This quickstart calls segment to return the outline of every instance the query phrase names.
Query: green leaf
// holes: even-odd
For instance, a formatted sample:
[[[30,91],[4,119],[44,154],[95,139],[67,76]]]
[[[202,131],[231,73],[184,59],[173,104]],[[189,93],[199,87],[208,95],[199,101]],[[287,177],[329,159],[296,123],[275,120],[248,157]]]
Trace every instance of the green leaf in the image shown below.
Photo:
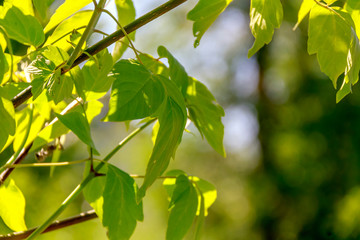
[[[296,24],[293,29],[294,30],[296,29],[301,22],[305,17],[307,15],[308,15],[313,6],[317,3],[314,2],[314,0],[303,0],[303,1],[300,7],[298,14],[298,19]]]
[[[180,92],[175,83],[161,76],[159,76],[165,88],[166,94],[167,95],[163,104],[159,110],[158,120],[160,125],[153,150],[147,166],[145,178],[143,183],[138,193],[138,200],[142,199],[145,195],[146,189],[151,186],[158,176],[160,176],[166,169],[169,163],[170,158],[174,156],[177,147],[181,140],[187,118],[184,100]]]
[[[0,26],[4,27],[9,37],[18,41],[26,45],[32,45],[37,47],[43,43],[45,39],[45,36],[41,25],[36,18],[30,15],[26,15],[18,8],[7,3],[5,3],[4,6],[0,6]]]
[[[176,186],[173,193],[169,207],[170,213],[166,235],[166,240],[181,240],[185,235],[191,226],[193,221],[195,217],[198,204],[198,199],[196,190],[193,185],[185,175],[179,175],[176,180]]]
[[[162,75],[163,76],[167,78],[169,77],[169,70],[167,67],[167,66],[157,59],[156,59],[152,56],[148,54],[140,54],[139,56],[141,60],[145,67],[149,70],[154,74]]]
[[[25,199],[22,193],[15,183],[13,179],[7,179],[0,187],[0,216],[8,227],[15,231],[23,231],[27,229],[25,223],[24,219],[25,211]]]
[[[86,186],[83,191],[84,196],[86,200],[91,206],[95,211],[101,222],[103,222],[103,204],[104,200],[103,196],[104,190],[106,184],[108,168],[105,164],[101,169],[96,172],[100,173],[105,174],[105,176],[97,177],[92,179]],[[87,166],[84,171],[86,175],[89,173],[90,168],[90,164],[87,164]],[[96,167],[97,163],[96,165],[95,163],[95,169]]]
[[[225,9],[231,2],[233,0],[200,0],[196,6],[187,14],[187,19],[194,21],[193,28],[193,34],[196,38],[194,43],[194,47],[196,47],[200,44],[200,40],[206,31],[216,19]]]
[[[208,214],[208,209],[215,201],[217,197],[217,193],[216,189],[213,184],[212,184],[207,181],[197,177],[193,176],[189,177],[189,179],[193,182],[194,182],[199,192],[198,197],[199,203],[196,215],[201,215],[201,207],[202,209],[201,202],[201,198],[203,198],[204,203],[204,213],[203,213],[206,217]],[[163,185],[169,196],[172,196],[174,189],[175,189],[176,179],[172,178],[168,178],[163,181]],[[181,170],[179,170],[175,169],[177,170],[172,170],[167,172],[165,176],[170,176],[172,177],[182,175],[180,174],[187,175]]]
[[[91,0],[79,0],[75,1],[69,0],[65,0],[65,1],[56,11],[51,17],[49,22],[46,26],[44,30],[45,33],[49,32],[49,31],[55,27],[64,20],[90,3],[91,3]]]
[[[95,145],[91,137],[90,126],[87,120],[84,115],[78,112],[70,112],[64,115],[57,114],[55,113],[56,117],[68,128],[76,135],[77,135],[79,139],[97,152]]]
[[[41,22],[45,22],[48,16],[49,10],[48,11],[49,6],[53,3],[54,0],[33,0],[34,9],[36,10],[38,18],[39,17],[41,21]]]
[[[158,108],[162,102],[164,97],[164,91],[162,85],[159,80],[155,77],[143,66],[131,61],[126,60],[122,60],[114,65],[113,76],[115,79],[112,86],[111,97],[109,103],[109,111],[105,121],[123,121],[143,118],[152,115]]]
[[[45,43],[44,46],[50,45],[57,46],[65,50],[71,49],[72,45],[68,42],[69,40],[70,32],[71,34],[74,29],[78,29],[76,30],[81,33],[83,32],[85,28],[79,29],[78,28],[82,27],[87,25],[92,15],[93,11],[88,10],[84,11],[81,11],[76,13],[72,16],[70,18],[66,19],[58,25],[54,31],[49,37]]]
[[[274,28],[280,27],[283,17],[283,11],[282,6],[280,0],[251,0],[250,13],[250,28],[254,37],[255,37],[255,41],[252,47],[248,53],[248,57],[251,57],[253,55],[261,48],[266,44],[270,43],[271,40],[274,33]]]
[[[12,137],[15,133],[16,126],[15,117],[15,111],[12,102],[4,98],[3,90],[0,87],[0,126],[4,126],[0,128],[0,150],[2,150],[8,139],[11,134]]]
[[[357,0],[348,0],[345,5],[344,8],[351,16],[355,25],[355,27],[358,38],[360,37],[360,2]]]
[[[312,8],[310,13],[309,26],[308,53],[311,54],[317,53],[317,58],[322,72],[329,76],[332,81],[335,88],[336,88],[337,78],[344,72],[347,65],[347,59],[351,46],[351,42],[354,38],[352,28],[349,22],[352,22],[350,15],[347,13],[335,10],[336,13],[317,5]]]
[[[8,71],[9,67],[8,63],[7,62],[6,58],[2,49],[1,44],[0,47],[0,83],[4,82],[3,81],[4,76],[7,71]]]
[[[134,5],[132,1],[133,0],[115,0],[116,7],[117,11],[118,21],[121,25],[123,27],[128,24],[135,20],[136,13]],[[113,61],[115,62],[119,60],[128,47],[129,46],[129,42],[127,38],[123,38],[123,44],[121,41],[117,41],[115,44],[113,52]],[[135,32],[134,32],[128,35],[133,40],[135,40]]]
[[[114,80],[114,78],[108,75],[113,65],[112,56],[109,54],[107,48],[96,55],[95,58],[89,60],[84,66],[82,70],[85,79],[84,86],[84,90],[86,91],[85,96],[86,94],[86,100],[91,100],[100,98],[106,94],[110,88]]]
[[[171,80],[172,80],[176,83],[183,95],[185,97],[188,84],[188,76],[183,66],[178,62],[176,58],[175,59],[171,53],[164,47],[159,45],[158,49],[158,53],[161,58],[167,58],[169,63],[169,68],[170,72],[169,72]]]
[[[109,165],[106,179],[106,183],[103,195],[104,200],[103,207],[103,225],[108,228],[108,235],[110,240],[116,240],[129,239],[133,233],[136,226],[137,221],[143,221],[143,213],[142,204],[137,204],[136,199],[137,186],[133,178],[131,178],[128,174],[113,166]]]
[[[26,135],[30,117],[30,114],[33,112],[28,108],[26,108],[21,111],[16,113],[16,125],[17,123],[15,138],[13,144],[14,153],[15,152],[17,152],[21,146],[22,143]],[[38,115],[34,116],[31,124],[31,128],[25,144],[24,146],[28,146],[36,137],[37,135],[41,130],[44,124],[45,120],[42,116],[37,114]]]
[[[216,103],[216,100],[209,90],[200,82],[193,78],[189,78],[189,86],[187,90],[187,94],[186,98],[187,102],[187,106],[189,111],[189,116],[191,120],[195,125],[198,129],[200,133],[204,135],[210,145],[220,154],[225,157],[226,154],[223,145],[224,127],[220,119],[225,115],[224,111],[220,105]]]
[[[52,141],[56,138],[68,133],[69,129],[63,124],[59,121],[52,121],[52,122],[39,132],[38,136],[35,138],[34,142],[30,151],[31,152],[38,149],[43,146]],[[86,115],[89,123],[91,123],[91,122],[95,116],[99,115],[103,106],[102,102],[96,101],[91,101],[86,103],[85,107],[86,111]],[[76,111],[80,113],[84,112],[81,106],[77,106],[71,111]]]
[[[5,2],[9,3],[21,10],[21,12],[25,15],[29,15],[34,16],[33,6],[32,4],[32,0],[5,0]]]
[[[205,218],[205,199],[202,193],[200,191],[199,197],[200,201],[199,202],[199,212],[198,217],[196,221],[195,238],[195,240],[200,240],[201,238],[203,226]]]

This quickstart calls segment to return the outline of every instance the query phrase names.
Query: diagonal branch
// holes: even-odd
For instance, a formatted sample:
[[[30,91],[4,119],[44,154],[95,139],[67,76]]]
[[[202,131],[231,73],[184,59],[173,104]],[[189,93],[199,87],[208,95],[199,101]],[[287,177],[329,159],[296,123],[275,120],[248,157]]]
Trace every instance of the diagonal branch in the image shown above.
[[[92,219],[97,218],[97,216],[94,210],[90,210],[90,211],[82,213],[76,216],[72,217],[62,220],[53,222],[48,228],[45,229],[43,233],[49,232],[76,224],[84,222]],[[27,238],[30,234],[36,230],[38,228],[34,228],[26,231],[18,232],[16,232],[4,235],[0,235],[0,240],[19,240]]]
[[[130,33],[140,28],[146,24],[175,8],[188,0],[171,0],[158,7],[139,18],[124,27],[125,32],[129,34]],[[88,59],[90,55],[94,55],[112,44],[119,40],[125,36],[122,30],[120,29],[92,46],[85,50],[86,53],[81,54],[74,62],[69,68],[62,68],[60,73],[64,74],[65,73],[82,62]],[[29,99],[32,95],[31,90],[31,85],[25,89],[12,99],[12,102],[15,108],[19,106]]]

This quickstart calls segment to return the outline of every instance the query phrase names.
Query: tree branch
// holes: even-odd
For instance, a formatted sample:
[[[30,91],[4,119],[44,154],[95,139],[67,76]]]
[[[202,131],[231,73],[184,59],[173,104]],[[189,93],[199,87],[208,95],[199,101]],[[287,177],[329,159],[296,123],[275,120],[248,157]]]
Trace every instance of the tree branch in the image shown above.
[[[129,34],[155,19],[166,13],[171,10],[188,0],[171,0],[155,9],[132,22],[124,27],[124,30]],[[87,49],[84,51],[88,54],[83,53],[73,63],[70,68],[62,68],[60,73],[64,74],[65,73],[82,62],[88,59],[90,55],[94,55],[117,41],[124,37],[124,32],[120,29]],[[12,99],[12,102],[15,108],[22,104],[32,96],[31,89],[31,85],[25,89]]]
[[[76,216],[72,217],[62,220],[53,222],[50,226],[43,231],[43,233],[49,232],[76,224],[84,222],[92,219],[97,218],[97,216],[94,210],[90,210],[90,211],[82,213]],[[4,235],[0,235],[0,240],[18,240],[27,238],[30,234],[36,230],[38,228],[34,228],[26,231],[18,232],[16,232]]]

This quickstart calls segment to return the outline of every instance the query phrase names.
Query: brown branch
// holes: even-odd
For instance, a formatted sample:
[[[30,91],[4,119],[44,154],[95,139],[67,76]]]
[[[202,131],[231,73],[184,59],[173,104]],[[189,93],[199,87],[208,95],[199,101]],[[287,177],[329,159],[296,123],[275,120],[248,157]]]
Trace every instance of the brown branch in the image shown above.
[[[76,224],[84,222],[92,219],[97,218],[97,216],[94,210],[93,210],[86,212],[79,215],[62,220],[58,221],[56,221],[53,223],[47,228],[42,233],[48,232],[67,227]],[[0,240],[18,240],[27,238],[30,234],[36,230],[38,228],[35,228],[20,232],[15,232],[8,234],[4,235],[0,235]]]
[[[17,164],[21,162],[27,155],[32,146],[33,142],[31,142],[27,147],[22,150],[16,159],[13,163],[13,164]],[[0,186],[2,185],[14,169],[15,168],[8,168],[1,172],[0,177]]]
[[[129,34],[171,10],[188,0],[171,0],[151,11],[129,24],[124,27],[124,30]],[[124,37],[124,32],[120,29],[92,46],[85,50],[86,54],[84,53],[79,56],[74,62],[70,68],[66,69],[62,68],[61,73],[63,74],[79,64],[89,58],[89,55],[94,55],[117,41]],[[12,102],[15,108],[22,104],[32,96],[31,90],[31,86],[30,86],[24,90],[12,99]]]

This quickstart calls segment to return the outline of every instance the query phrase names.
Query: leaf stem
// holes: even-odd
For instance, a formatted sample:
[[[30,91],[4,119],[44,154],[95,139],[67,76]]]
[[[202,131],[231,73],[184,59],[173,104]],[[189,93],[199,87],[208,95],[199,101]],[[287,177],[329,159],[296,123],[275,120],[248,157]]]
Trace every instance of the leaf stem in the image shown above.
[[[65,69],[70,70],[72,65],[82,50],[82,46],[83,46],[87,38],[89,37],[96,25],[102,12],[101,9],[105,6],[106,0],[99,0],[99,3],[95,6],[93,14],[89,22],[76,47],[67,62],[67,67],[66,65]]]
[[[95,172],[90,172],[85,178],[73,191],[63,202],[57,210],[38,228],[33,232],[31,234],[27,239],[29,240],[34,239],[46,229],[52,222],[56,220],[56,219],[65,209],[82,191],[85,187],[95,176]],[[140,132],[148,126],[153,122],[155,121],[155,119],[151,119],[143,125],[136,129],[121,141],[110,153],[106,155],[102,162],[96,166],[95,171],[96,171],[100,170],[103,165],[112,158],[117,151],[118,151],[128,142]]]

